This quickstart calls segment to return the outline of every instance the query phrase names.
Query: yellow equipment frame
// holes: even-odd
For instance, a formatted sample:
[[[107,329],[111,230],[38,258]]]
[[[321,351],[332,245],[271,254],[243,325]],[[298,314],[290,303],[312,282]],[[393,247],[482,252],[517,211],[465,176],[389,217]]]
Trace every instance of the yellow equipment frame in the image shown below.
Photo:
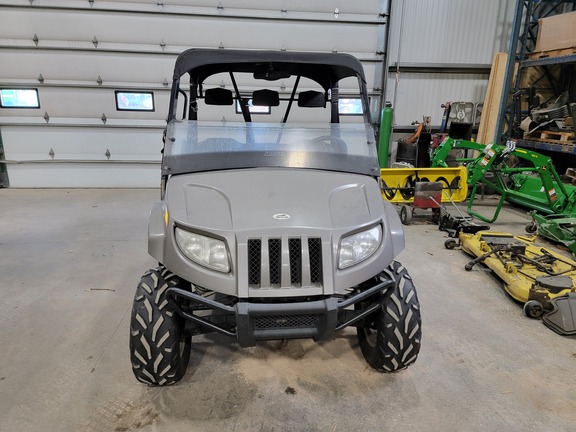
[[[382,198],[392,203],[414,203],[415,186],[417,182],[439,182],[443,183],[442,202],[462,202],[466,199],[468,190],[466,166],[458,166],[460,167],[440,168],[384,168],[380,170]]]
[[[549,261],[554,261],[545,265],[549,272],[544,271],[536,265],[526,261],[521,262],[516,259],[508,252],[504,251],[494,253],[486,257],[481,261],[495,273],[504,283],[505,290],[516,300],[525,303],[531,300],[536,300],[547,308],[551,299],[576,291],[576,262],[553,251],[534,244],[535,236],[514,236],[509,233],[484,231],[473,234],[459,233],[459,238],[462,249],[471,256],[480,257],[494,250],[489,244],[489,238],[501,238],[504,242],[508,239],[512,242],[520,243],[527,246],[523,255],[532,260],[537,260],[546,255],[550,257]],[[536,278],[543,276],[548,276],[551,274],[571,277],[572,287],[555,292],[540,286],[536,282]]]

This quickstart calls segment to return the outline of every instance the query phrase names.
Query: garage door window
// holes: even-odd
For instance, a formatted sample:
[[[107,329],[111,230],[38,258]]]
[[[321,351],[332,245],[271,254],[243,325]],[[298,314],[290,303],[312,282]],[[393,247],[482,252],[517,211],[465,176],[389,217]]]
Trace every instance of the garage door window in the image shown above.
[[[153,92],[143,92],[115,91],[116,107],[117,111],[143,111],[154,112],[154,97]]]
[[[338,102],[339,104],[339,115],[356,115],[361,116],[363,113],[361,99],[355,98],[340,98]]]
[[[17,89],[5,88],[0,90],[0,108],[40,108],[38,93],[37,89]]]
[[[257,106],[253,105],[252,100],[253,99],[249,99],[248,102],[248,107],[251,114],[271,114],[271,107],[269,106]],[[236,114],[241,114],[242,110],[239,102],[237,101],[236,100],[235,107]]]

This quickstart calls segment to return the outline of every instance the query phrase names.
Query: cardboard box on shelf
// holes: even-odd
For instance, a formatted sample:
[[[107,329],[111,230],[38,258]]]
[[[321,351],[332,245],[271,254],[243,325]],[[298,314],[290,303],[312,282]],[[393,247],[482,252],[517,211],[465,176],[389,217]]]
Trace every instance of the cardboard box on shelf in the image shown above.
[[[570,12],[539,19],[539,28],[534,52],[542,52],[559,50],[563,50],[576,47],[576,12]]]

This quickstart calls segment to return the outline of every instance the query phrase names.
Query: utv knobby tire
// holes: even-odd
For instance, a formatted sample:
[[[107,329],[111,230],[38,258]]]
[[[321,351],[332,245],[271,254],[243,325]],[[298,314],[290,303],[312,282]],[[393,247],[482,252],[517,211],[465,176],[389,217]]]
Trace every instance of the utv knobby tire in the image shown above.
[[[133,373],[139,381],[153,386],[173,384],[182,378],[188,365],[190,354],[191,337],[184,334],[184,319],[178,315],[168,300],[166,292],[169,287],[178,286],[183,287],[182,280],[161,266],[147,272],[142,278],[136,289],[131,318],[130,353]]]
[[[394,262],[384,272],[395,280],[395,285],[384,294],[384,301],[382,307],[366,318],[366,325],[357,328],[358,341],[363,355],[370,366],[381,372],[393,372],[404,369],[416,361],[420,349],[421,339],[421,317],[419,303],[414,285],[405,268],[399,262]]]

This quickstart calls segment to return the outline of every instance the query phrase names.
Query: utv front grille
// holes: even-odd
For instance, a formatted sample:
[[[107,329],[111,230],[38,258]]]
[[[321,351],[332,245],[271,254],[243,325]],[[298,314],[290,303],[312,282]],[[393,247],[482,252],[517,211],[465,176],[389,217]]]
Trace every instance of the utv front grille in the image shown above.
[[[318,315],[305,314],[303,315],[271,315],[255,316],[253,319],[254,328],[257,330],[266,329],[293,328],[316,328],[318,324]]]
[[[248,267],[248,283],[251,288],[258,288],[267,287],[274,288],[289,287],[296,288],[304,285],[315,286],[321,286],[323,281],[322,272],[322,244],[320,238],[311,238],[303,239],[299,237],[287,238],[249,239],[247,243]]]

